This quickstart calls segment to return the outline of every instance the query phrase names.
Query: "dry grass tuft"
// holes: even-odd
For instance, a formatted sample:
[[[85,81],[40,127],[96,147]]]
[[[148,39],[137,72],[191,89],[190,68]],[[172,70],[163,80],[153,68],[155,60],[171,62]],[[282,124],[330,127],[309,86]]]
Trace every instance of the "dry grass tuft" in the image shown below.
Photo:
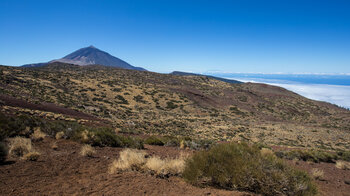
[[[57,139],[62,139],[64,136],[65,135],[63,131],[59,131],[61,132],[57,132],[55,136],[56,139],[59,140]]]
[[[9,154],[13,156],[22,157],[26,154],[33,151],[33,149],[32,144],[30,139],[21,137],[14,137],[16,138],[11,138],[9,144]]]
[[[342,161],[337,161],[336,163],[336,167],[339,169],[346,170],[350,170],[350,162]]]
[[[40,153],[35,151],[31,151],[33,152],[30,152],[24,155],[23,158],[28,161],[37,161],[40,156]]]
[[[152,157],[148,159],[145,165],[145,169],[154,172],[158,175],[167,175],[165,176],[174,175],[180,175],[183,173],[185,166],[185,161],[188,157],[188,155],[181,154],[179,157],[173,159],[171,158],[162,159],[156,156]]]
[[[313,169],[312,169],[311,173],[313,177],[317,180],[324,180],[324,171],[320,169],[316,168],[315,168]]]
[[[150,170],[155,172],[155,173],[159,174],[163,172],[162,170],[165,164],[165,160],[163,160],[159,157],[157,156],[152,157],[148,158],[146,162],[145,167],[146,168]]]
[[[182,157],[178,157],[180,158],[170,159],[165,159],[165,164],[163,166],[162,171],[164,175],[181,175],[184,170],[185,166],[185,159]]]
[[[93,156],[96,152],[96,150],[90,145],[85,145],[83,146],[82,147],[80,153],[82,156],[93,157]]]
[[[269,156],[272,155],[270,156],[275,156],[275,153],[270,149],[266,148],[262,148],[260,151],[261,155],[264,156]]]
[[[84,130],[81,134],[81,141],[84,143],[88,142],[90,138],[90,135],[88,130]]]
[[[118,160],[114,160],[109,169],[109,173],[113,174],[118,171],[126,171],[131,170],[144,171],[148,171],[155,174],[160,176],[181,175],[184,170],[185,166],[185,160],[188,156],[182,155],[174,159],[169,158],[163,159],[157,156],[149,157],[151,158],[146,158],[146,153],[143,151],[131,149],[126,149],[121,152]]]
[[[133,149],[126,149],[122,151],[121,150],[118,160],[114,160],[112,164],[110,165],[109,169],[109,173],[112,174],[119,171],[136,170],[141,170],[146,161],[146,157],[145,159],[146,154],[144,151]]]
[[[35,128],[35,129],[32,135],[31,134],[31,139],[34,141],[39,141],[43,140],[46,136],[46,134],[41,131],[40,128],[41,127],[39,127]]]
[[[40,154],[39,152],[35,151],[33,147],[30,139],[21,137],[14,137],[16,138],[11,138],[9,142],[9,154],[13,156],[20,157],[21,157],[26,160],[35,161],[39,158]]]

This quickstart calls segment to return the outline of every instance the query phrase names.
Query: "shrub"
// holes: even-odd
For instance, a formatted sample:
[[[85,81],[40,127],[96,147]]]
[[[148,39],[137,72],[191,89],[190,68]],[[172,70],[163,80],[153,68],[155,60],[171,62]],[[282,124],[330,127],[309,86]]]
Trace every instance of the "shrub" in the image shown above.
[[[143,96],[139,95],[135,96],[133,98],[136,102],[147,103],[143,98]]]
[[[268,148],[261,148],[260,152],[262,156],[275,156],[274,152],[270,149]]]
[[[117,95],[115,98],[119,100],[117,103],[122,104],[127,104],[125,105],[129,104],[127,100],[122,96],[121,95]]]
[[[143,142],[141,139],[134,137],[127,136],[117,135],[110,129],[106,128],[102,128],[98,129],[94,129],[81,131],[79,135],[78,133],[75,139],[87,144],[89,144],[93,146],[98,146],[105,147],[103,146],[118,147],[125,147],[132,148],[143,149]]]
[[[83,145],[81,149],[80,153],[82,156],[93,157],[93,156],[96,152],[94,148],[90,145],[86,144],[87,145]]]
[[[185,160],[186,156],[182,155],[176,158],[172,159],[170,158],[162,159],[158,156],[148,157],[144,151],[137,150],[133,149],[126,149],[121,151],[118,159],[113,161],[109,168],[109,173],[113,174],[114,173],[120,171],[128,171],[133,170],[150,172],[157,175],[162,177],[174,175],[181,175],[185,167]]]
[[[39,152],[35,151],[33,147],[30,139],[21,137],[14,137],[16,138],[11,138],[9,143],[9,154],[13,156],[20,157],[26,160],[35,161],[39,158],[40,154]]]
[[[288,151],[284,152],[282,151],[276,152],[276,155],[281,158],[285,158],[290,160],[297,159],[305,161],[311,161],[316,163],[323,162],[334,163],[338,158],[338,157],[335,153],[325,152],[327,151],[311,150],[291,150],[293,151]]]
[[[340,160],[342,160],[350,162],[350,151],[340,151],[338,152],[337,153],[339,161]]]
[[[315,168],[313,169],[312,169],[311,173],[314,178],[318,180],[324,180],[324,171],[320,169],[316,168]]]
[[[8,154],[8,150],[5,144],[1,142],[0,143],[0,163],[6,160],[7,154]]]
[[[39,159],[40,155],[40,153],[35,151],[31,151],[33,152],[30,152],[24,155],[23,158],[28,161],[37,161]]]
[[[33,149],[32,145],[31,140],[26,138],[20,137],[10,138],[9,150],[9,154],[13,156],[22,157],[26,154],[33,151]]]
[[[146,161],[145,155],[147,154],[143,151],[134,149],[126,149],[122,151],[121,150],[118,160],[114,160],[112,164],[110,165],[109,169],[109,173],[113,174],[114,173],[118,171],[135,170],[140,170],[145,163]]]
[[[67,138],[73,137],[75,133],[84,130],[85,127],[76,122],[69,122],[61,120],[46,120],[46,119],[28,115],[19,115],[15,117],[6,115],[0,112],[0,141],[5,138],[9,137],[24,136],[28,137],[31,132],[29,131],[36,127],[40,127],[40,131],[46,134],[51,136],[55,136],[57,132],[64,130],[65,134]]]
[[[261,155],[259,148],[242,143],[242,144],[231,143],[229,144],[219,144],[213,147],[208,151],[197,152],[194,156],[186,161],[186,165],[183,176],[187,181],[195,185],[205,184],[232,190],[238,190],[249,191],[265,195],[312,195],[316,194],[316,189],[312,182],[310,177],[305,173],[287,166],[279,159],[271,154]]]
[[[149,158],[148,158],[145,165],[146,170],[148,170],[158,175],[159,176],[166,176],[181,175],[185,167],[185,157],[183,156],[178,157],[173,159],[169,158],[163,159],[159,158],[161,157],[156,156]]]
[[[165,107],[168,109],[175,109],[179,106],[173,103],[175,102],[171,101],[166,102],[167,106]]]
[[[65,135],[63,131],[59,131],[61,132],[57,132],[55,136],[56,139],[59,140],[57,139],[62,139],[64,136]]]
[[[144,143],[150,145],[154,145],[163,146],[165,144],[162,140],[162,138],[155,136],[151,136],[149,137],[146,139],[145,139]]]
[[[40,128],[41,127],[37,127],[36,129],[35,127],[33,134],[31,135],[31,139],[34,141],[39,141],[43,140],[46,136],[46,134],[41,131]]]
[[[184,147],[185,147],[195,150],[205,149],[209,149],[213,144],[213,141],[211,140],[203,139],[199,139],[197,140],[184,140]]]
[[[337,161],[336,163],[336,167],[339,169],[348,170],[350,170],[350,162],[342,161]]]

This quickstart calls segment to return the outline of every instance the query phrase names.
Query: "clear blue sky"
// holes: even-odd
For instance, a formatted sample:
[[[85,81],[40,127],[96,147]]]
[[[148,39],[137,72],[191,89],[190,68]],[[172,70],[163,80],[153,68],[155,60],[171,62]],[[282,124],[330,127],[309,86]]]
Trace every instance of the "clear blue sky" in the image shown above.
[[[199,72],[211,71],[215,70],[229,72],[263,72],[267,73],[282,72],[329,72],[350,73],[350,1],[346,0],[342,1],[332,0],[327,1],[317,0],[310,1],[304,0],[278,0],[272,1],[264,0],[216,1],[164,0],[155,1],[151,0],[138,1],[126,0],[116,1],[98,0],[94,1],[64,0],[0,0],[0,64],[9,65],[20,65],[28,63],[44,62],[62,57],[71,52],[82,47],[92,45],[124,60],[135,66],[140,66],[152,71],[163,72],[169,72],[175,70]]]

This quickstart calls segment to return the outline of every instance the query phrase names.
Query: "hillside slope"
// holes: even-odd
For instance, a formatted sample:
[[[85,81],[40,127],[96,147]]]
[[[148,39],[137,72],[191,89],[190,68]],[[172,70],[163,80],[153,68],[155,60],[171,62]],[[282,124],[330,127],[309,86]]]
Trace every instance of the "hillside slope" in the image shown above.
[[[221,141],[245,140],[270,144],[304,147],[314,147],[328,149],[350,149],[350,111],[338,107],[328,103],[311,100],[279,87],[262,84],[246,83],[232,84],[203,76],[182,76],[144,72],[100,66],[80,66],[56,62],[42,67],[36,68],[0,67],[0,99],[1,111],[7,113],[28,113],[47,118],[77,120],[82,123],[98,123],[93,118],[99,119],[114,126],[117,131],[190,136]],[[70,115],[59,110],[44,110],[48,103],[57,107],[77,111],[77,115]],[[11,104],[11,100],[24,102],[20,105]],[[81,113],[86,114],[85,120],[81,121]]]

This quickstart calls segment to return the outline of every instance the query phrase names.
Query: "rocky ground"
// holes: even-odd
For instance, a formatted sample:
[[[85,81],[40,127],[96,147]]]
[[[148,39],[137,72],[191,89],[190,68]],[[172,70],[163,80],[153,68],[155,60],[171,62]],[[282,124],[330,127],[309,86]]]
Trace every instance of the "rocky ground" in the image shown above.
[[[181,177],[160,178],[149,174],[137,172],[126,172],[114,174],[108,174],[108,167],[113,160],[117,157],[122,148],[109,148],[111,147],[96,148],[97,152],[93,158],[80,156],[79,152],[82,144],[63,139],[57,140],[47,137],[42,141],[34,142],[34,146],[41,154],[39,161],[27,161],[13,158],[9,158],[5,164],[0,166],[0,195],[252,195],[254,194],[234,191],[229,191],[212,188],[200,188],[187,184]],[[321,195],[339,195],[343,196],[350,195],[350,170],[341,170],[335,167],[335,164],[327,163],[309,163],[302,161],[289,161],[288,164],[309,172],[314,168],[318,168],[324,170],[324,178],[316,181]],[[166,147],[145,145],[147,153],[157,155],[163,157],[174,157],[185,151],[175,147]],[[58,147],[56,150],[52,147],[54,144]],[[193,152],[186,149],[188,154]]]

